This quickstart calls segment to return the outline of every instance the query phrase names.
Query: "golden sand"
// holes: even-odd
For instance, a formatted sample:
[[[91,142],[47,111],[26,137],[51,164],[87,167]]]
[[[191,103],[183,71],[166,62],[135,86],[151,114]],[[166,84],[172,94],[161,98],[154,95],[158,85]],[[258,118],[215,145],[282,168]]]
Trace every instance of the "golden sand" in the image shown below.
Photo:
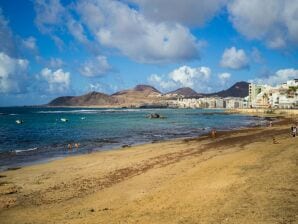
[[[0,173],[0,223],[136,223],[270,223],[297,223],[298,217],[298,171],[297,167],[298,155],[298,138],[289,137],[289,124],[284,123],[274,127],[258,128],[218,133],[216,138],[212,139],[208,136],[192,139],[185,139],[142,145],[119,150],[108,151],[70,157],[42,164],[25,167],[18,170],[4,172]]]

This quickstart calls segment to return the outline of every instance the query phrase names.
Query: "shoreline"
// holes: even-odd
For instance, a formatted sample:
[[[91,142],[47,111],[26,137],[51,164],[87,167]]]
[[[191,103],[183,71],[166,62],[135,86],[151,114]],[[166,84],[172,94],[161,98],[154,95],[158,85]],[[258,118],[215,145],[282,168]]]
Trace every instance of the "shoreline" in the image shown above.
[[[136,142],[129,145],[117,144],[113,146],[107,145],[97,149],[98,148],[91,149],[90,152],[85,150],[80,152],[74,150],[70,152],[66,149],[63,151],[68,152],[65,154],[61,152],[49,157],[44,157],[41,155],[36,154],[38,158],[33,161],[29,162],[26,161],[4,166],[4,167],[0,168],[0,172],[2,172],[11,169],[18,169],[29,166],[41,164],[70,157],[96,153],[107,151],[123,150],[123,149],[132,147],[145,145],[150,144],[180,140],[202,137],[208,136],[210,133],[203,130],[202,128],[202,132],[197,135],[183,137],[179,137],[157,140],[151,140],[147,142]],[[239,130],[248,129],[258,127],[266,127],[263,125],[258,124],[254,123],[256,124],[251,124],[246,126],[242,126],[229,129],[216,129],[220,132],[231,132]],[[268,118],[285,119],[285,117],[275,116],[256,116],[258,117],[262,117],[264,122],[268,121]],[[17,155],[17,152],[4,152],[10,156]],[[218,112],[213,112],[209,114],[215,114]],[[224,114],[231,114],[225,111]],[[252,114],[247,114],[248,117]],[[24,149],[25,154],[27,153]]]
[[[268,116],[277,116],[290,117],[294,117],[294,118],[298,116],[298,109],[284,109],[266,108],[241,108],[243,109],[237,108],[239,109],[227,109],[228,112],[242,114],[249,114],[261,116],[267,115]]]
[[[275,223],[282,220],[288,223],[294,222],[297,211],[297,198],[290,192],[298,192],[297,187],[293,181],[297,176],[297,138],[290,137],[289,126],[293,120],[286,118],[277,122],[271,127],[255,127],[239,130],[219,131],[215,140],[207,135],[195,138],[179,139],[135,146],[119,150],[113,150],[69,157],[45,163],[24,167],[20,169],[0,172],[0,217],[1,223],[51,223],[55,222],[76,223],[179,223],[182,217],[185,222],[200,223]],[[278,143],[274,144],[274,138]]]

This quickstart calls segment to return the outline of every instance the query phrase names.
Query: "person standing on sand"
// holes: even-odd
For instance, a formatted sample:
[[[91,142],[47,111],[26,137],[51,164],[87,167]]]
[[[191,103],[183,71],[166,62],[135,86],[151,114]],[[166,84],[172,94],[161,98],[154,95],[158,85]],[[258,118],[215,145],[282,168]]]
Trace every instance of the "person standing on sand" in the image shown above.
[[[295,137],[296,137],[297,133],[297,127],[295,126],[293,126],[291,127],[292,131],[292,136]]]
[[[214,128],[211,132],[211,137],[214,138],[216,137],[216,130]]]

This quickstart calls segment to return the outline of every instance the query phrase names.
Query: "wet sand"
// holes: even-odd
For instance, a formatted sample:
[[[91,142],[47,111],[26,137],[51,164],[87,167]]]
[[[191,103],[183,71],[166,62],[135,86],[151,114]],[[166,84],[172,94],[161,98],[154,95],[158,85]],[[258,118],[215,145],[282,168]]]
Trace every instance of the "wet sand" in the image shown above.
[[[214,140],[209,136],[148,144],[122,149],[95,153],[70,157],[55,161],[21,168],[0,173],[0,223],[184,223],[297,223],[298,217],[298,137],[292,138],[289,131],[290,120],[284,120],[271,127],[257,127],[235,131],[219,132]]]

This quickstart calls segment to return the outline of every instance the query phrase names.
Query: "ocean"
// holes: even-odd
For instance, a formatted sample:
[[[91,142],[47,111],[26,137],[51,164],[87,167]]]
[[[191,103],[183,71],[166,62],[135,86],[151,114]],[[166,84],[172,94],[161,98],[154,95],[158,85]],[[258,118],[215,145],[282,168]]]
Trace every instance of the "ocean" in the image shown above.
[[[236,114],[224,114],[222,110],[186,109],[118,109],[78,108],[46,108],[24,107],[12,107],[8,108],[0,108],[0,169],[3,170],[11,167],[15,167],[77,154],[88,153],[95,151],[115,149],[127,145],[132,145],[176,138],[198,136],[208,132],[213,128],[220,130],[238,129],[244,127],[263,124],[267,121],[261,118]],[[158,113],[165,117],[165,119],[150,119],[145,117],[152,113]],[[79,143],[78,150],[68,150],[68,144],[74,144]],[[20,125],[15,121],[19,120]]]

